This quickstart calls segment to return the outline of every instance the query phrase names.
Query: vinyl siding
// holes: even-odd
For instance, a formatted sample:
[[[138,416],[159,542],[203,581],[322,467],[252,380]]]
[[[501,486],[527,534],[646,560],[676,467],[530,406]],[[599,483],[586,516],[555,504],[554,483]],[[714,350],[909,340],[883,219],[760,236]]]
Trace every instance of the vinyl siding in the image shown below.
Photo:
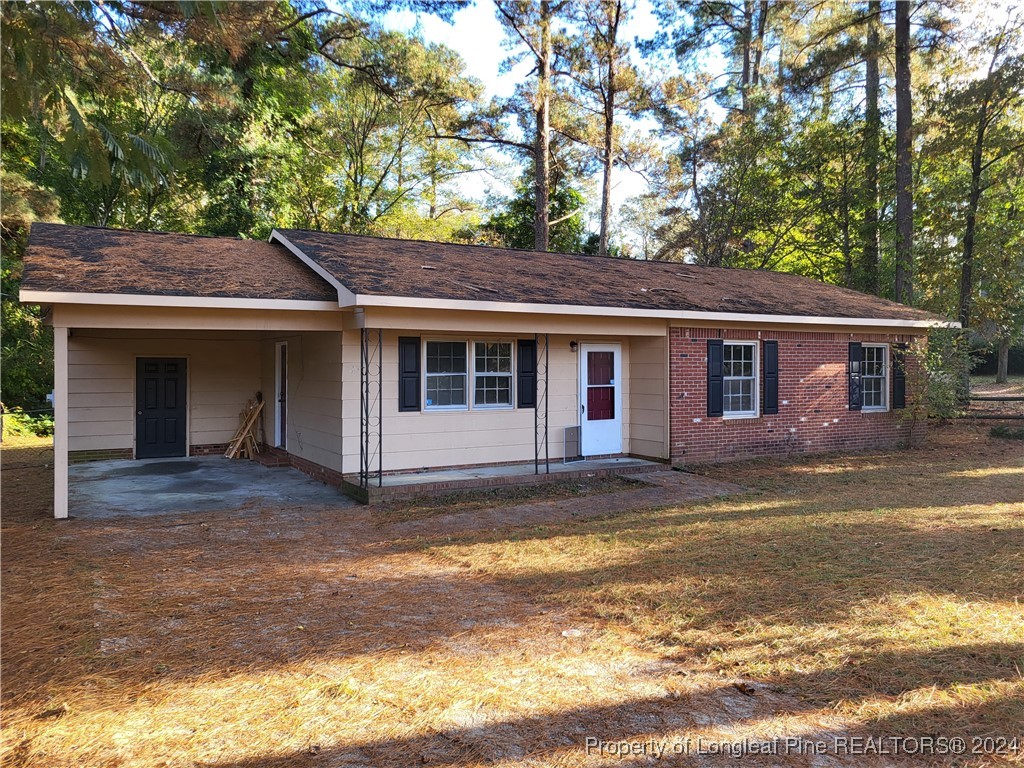
[[[398,412],[398,337],[417,336],[424,340],[507,340],[532,338],[532,334],[441,333],[412,330],[386,330],[383,336],[383,470],[390,471],[495,463],[533,461],[535,416],[533,409]],[[623,452],[655,456],[666,455],[665,392],[665,343],[664,338],[560,336],[550,335],[548,436],[551,460],[563,460],[564,428],[579,424],[579,359],[569,342],[613,342],[621,344],[623,379],[622,385],[623,429]],[[357,330],[343,333],[344,419],[344,472],[351,473],[359,471],[360,399],[360,335]],[[640,391],[634,394],[633,373],[641,374]],[[637,346],[642,356],[635,366],[630,362]],[[537,354],[543,359],[543,348]]]
[[[667,403],[668,382],[667,377],[667,352],[666,339],[662,337],[647,338],[633,337],[630,341],[630,364],[627,377],[630,387],[629,429],[630,443],[629,452],[646,457],[668,458]]]
[[[187,359],[188,385],[188,446],[228,442],[237,428],[239,412],[246,399],[251,398],[260,387],[259,340],[257,335],[195,331],[182,338],[180,333],[159,331],[75,330],[69,340],[69,450],[133,449],[135,425],[135,361],[137,357],[183,357]]]
[[[340,472],[341,466],[341,333],[309,332],[269,337],[263,341],[261,372],[264,393],[267,400],[265,424],[266,442],[271,443],[275,439],[276,346],[280,341],[288,344],[287,438],[286,448],[292,454]]]

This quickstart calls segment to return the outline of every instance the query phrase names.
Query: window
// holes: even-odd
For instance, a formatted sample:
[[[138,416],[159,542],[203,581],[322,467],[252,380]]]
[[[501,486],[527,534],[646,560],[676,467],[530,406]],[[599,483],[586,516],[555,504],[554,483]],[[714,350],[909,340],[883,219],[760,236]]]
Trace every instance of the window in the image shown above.
[[[862,409],[885,410],[887,407],[888,377],[887,354],[887,347],[883,345],[865,345],[863,346],[862,383]]]
[[[474,407],[512,407],[512,345],[508,342],[476,342],[474,346]]]
[[[756,343],[737,343],[725,342],[723,348],[723,416],[757,416],[756,368]]]
[[[467,407],[467,381],[468,377],[467,358],[467,346],[466,342],[427,341],[426,346],[426,409],[462,409]]]

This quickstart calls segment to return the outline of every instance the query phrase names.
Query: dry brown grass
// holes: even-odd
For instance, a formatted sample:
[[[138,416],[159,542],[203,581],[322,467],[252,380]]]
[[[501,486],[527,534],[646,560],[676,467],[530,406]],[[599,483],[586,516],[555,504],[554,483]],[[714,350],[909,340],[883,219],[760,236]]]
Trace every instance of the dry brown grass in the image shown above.
[[[419,497],[374,505],[372,509],[372,517],[376,524],[383,524],[429,519],[434,517],[471,512],[526,503],[531,501],[576,498],[621,491],[642,486],[642,482],[619,476],[590,478],[533,485],[511,486],[485,490],[469,490],[441,495]]]
[[[1024,717],[1022,573],[1024,460],[1017,445],[988,438],[984,429],[956,425],[938,430],[924,449],[708,468],[708,474],[754,488],[752,494],[674,508],[547,526],[469,533],[448,532],[438,516],[436,536],[398,540],[361,510],[289,508],[128,520],[52,522],[46,471],[3,473],[3,685],[5,766],[195,766],[622,765],[624,760],[583,756],[583,737],[681,739],[847,734],[1019,735]],[[745,758],[743,765],[812,765],[810,758]],[[848,758],[848,765],[890,764],[891,759]],[[740,681],[758,685],[752,697],[732,687]],[[966,764],[985,765],[1000,759],[976,757]]]
[[[958,424],[938,428],[925,448],[781,462],[765,461],[705,469],[711,477],[744,482],[756,494],[635,516],[627,515],[509,543],[506,538],[459,543],[432,550],[456,563],[515,585],[542,600],[590,607],[595,616],[632,627],[651,650],[709,672],[755,678],[805,701],[820,713],[835,713],[851,726],[875,734],[1024,735],[1024,456],[1018,444],[987,437],[987,428]]]

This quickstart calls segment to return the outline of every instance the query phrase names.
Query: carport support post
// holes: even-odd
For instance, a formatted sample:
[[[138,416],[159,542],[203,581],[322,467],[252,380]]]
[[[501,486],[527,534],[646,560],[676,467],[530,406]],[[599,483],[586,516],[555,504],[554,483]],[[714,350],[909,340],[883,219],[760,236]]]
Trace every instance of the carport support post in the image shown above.
[[[69,471],[68,396],[68,347],[69,329],[65,327],[54,327],[54,518],[65,520],[68,516]]]

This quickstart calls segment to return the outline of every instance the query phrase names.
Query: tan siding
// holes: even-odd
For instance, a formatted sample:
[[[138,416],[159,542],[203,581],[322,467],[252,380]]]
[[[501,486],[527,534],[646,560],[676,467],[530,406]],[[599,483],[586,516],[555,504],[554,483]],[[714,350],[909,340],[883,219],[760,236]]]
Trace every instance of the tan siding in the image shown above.
[[[71,450],[131,447],[134,441],[135,356],[186,356],[189,361],[189,444],[224,443],[233,435],[242,403],[260,389],[268,402],[263,422],[266,441],[273,441],[274,409],[275,342],[289,342],[289,452],[310,461],[350,473],[359,471],[359,332],[252,333],[190,330],[186,339],[173,331],[75,331],[70,341],[70,422]],[[385,471],[531,460],[534,454],[534,411],[526,409],[399,413],[397,409],[397,338],[402,335],[463,340],[525,338],[533,334],[448,334],[437,332],[387,330],[384,334],[383,367],[383,442]],[[549,446],[552,460],[562,459],[564,427],[578,425],[578,354],[570,349],[570,342],[614,342],[622,344],[623,451],[653,456],[665,456],[666,359],[663,337],[558,334],[550,336],[549,407]]]
[[[627,377],[630,387],[630,437],[629,452],[639,455],[661,458],[668,458],[667,421],[667,354],[665,338],[645,338],[633,337],[630,341],[630,364]]]
[[[517,335],[453,334],[390,330],[384,333],[383,383],[384,427],[384,471],[532,460],[534,456],[534,413],[532,409],[483,410],[471,409],[464,411],[400,413],[397,408],[397,341],[399,336],[419,336],[422,340],[450,338],[456,340],[498,339],[514,341]],[[579,424],[578,354],[570,349],[570,341],[616,342],[622,344],[623,372],[631,371],[631,339],[622,337],[551,335],[549,383],[549,449],[552,460],[562,460],[564,428]],[[662,393],[662,399],[653,405],[646,397],[633,397],[630,376],[623,375],[623,451],[631,452],[632,410],[639,401],[644,412],[637,423],[641,435],[640,446],[645,455],[663,455],[664,421],[649,429],[647,425],[663,413],[665,382],[644,384],[645,389]],[[345,382],[344,423],[345,445],[344,472],[358,472],[359,454],[359,333],[347,331],[344,335]],[[638,370],[652,379],[658,371],[664,371],[664,362],[653,353],[655,349],[664,350],[663,340],[652,338],[653,346],[645,346]],[[656,450],[651,446],[659,440]]]
[[[276,343],[288,343],[287,449],[290,453],[335,470],[341,470],[341,333],[308,333],[275,335],[264,340],[261,351],[261,374],[264,392],[268,402],[265,421],[267,442],[273,442],[275,433]]]
[[[620,317],[588,316],[555,313],[545,314],[514,312],[414,309],[383,307],[367,307],[363,310],[362,321],[366,328],[405,329],[419,329],[423,333],[504,334],[531,336],[535,333],[547,333],[576,338],[604,336],[608,338],[627,336],[665,336],[667,325],[664,319]]]
[[[179,335],[202,333],[210,334],[227,331],[276,333],[283,330],[288,332],[341,330],[352,315],[351,310],[334,309],[309,311],[305,310],[200,308],[170,307],[89,305],[83,304],[56,304],[53,308],[53,322],[56,327],[107,329],[118,331],[122,329],[162,329],[179,331]]]
[[[69,449],[73,451],[131,447],[134,443],[135,357],[187,357],[189,444],[224,443],[231,438],[238,424],[238,413],[246,399],[253,396],[260,385],[258,335],[190,332],[188,338],[175,338],[173,334],[156,331],[101,331],[75,330],[69,340]]]

